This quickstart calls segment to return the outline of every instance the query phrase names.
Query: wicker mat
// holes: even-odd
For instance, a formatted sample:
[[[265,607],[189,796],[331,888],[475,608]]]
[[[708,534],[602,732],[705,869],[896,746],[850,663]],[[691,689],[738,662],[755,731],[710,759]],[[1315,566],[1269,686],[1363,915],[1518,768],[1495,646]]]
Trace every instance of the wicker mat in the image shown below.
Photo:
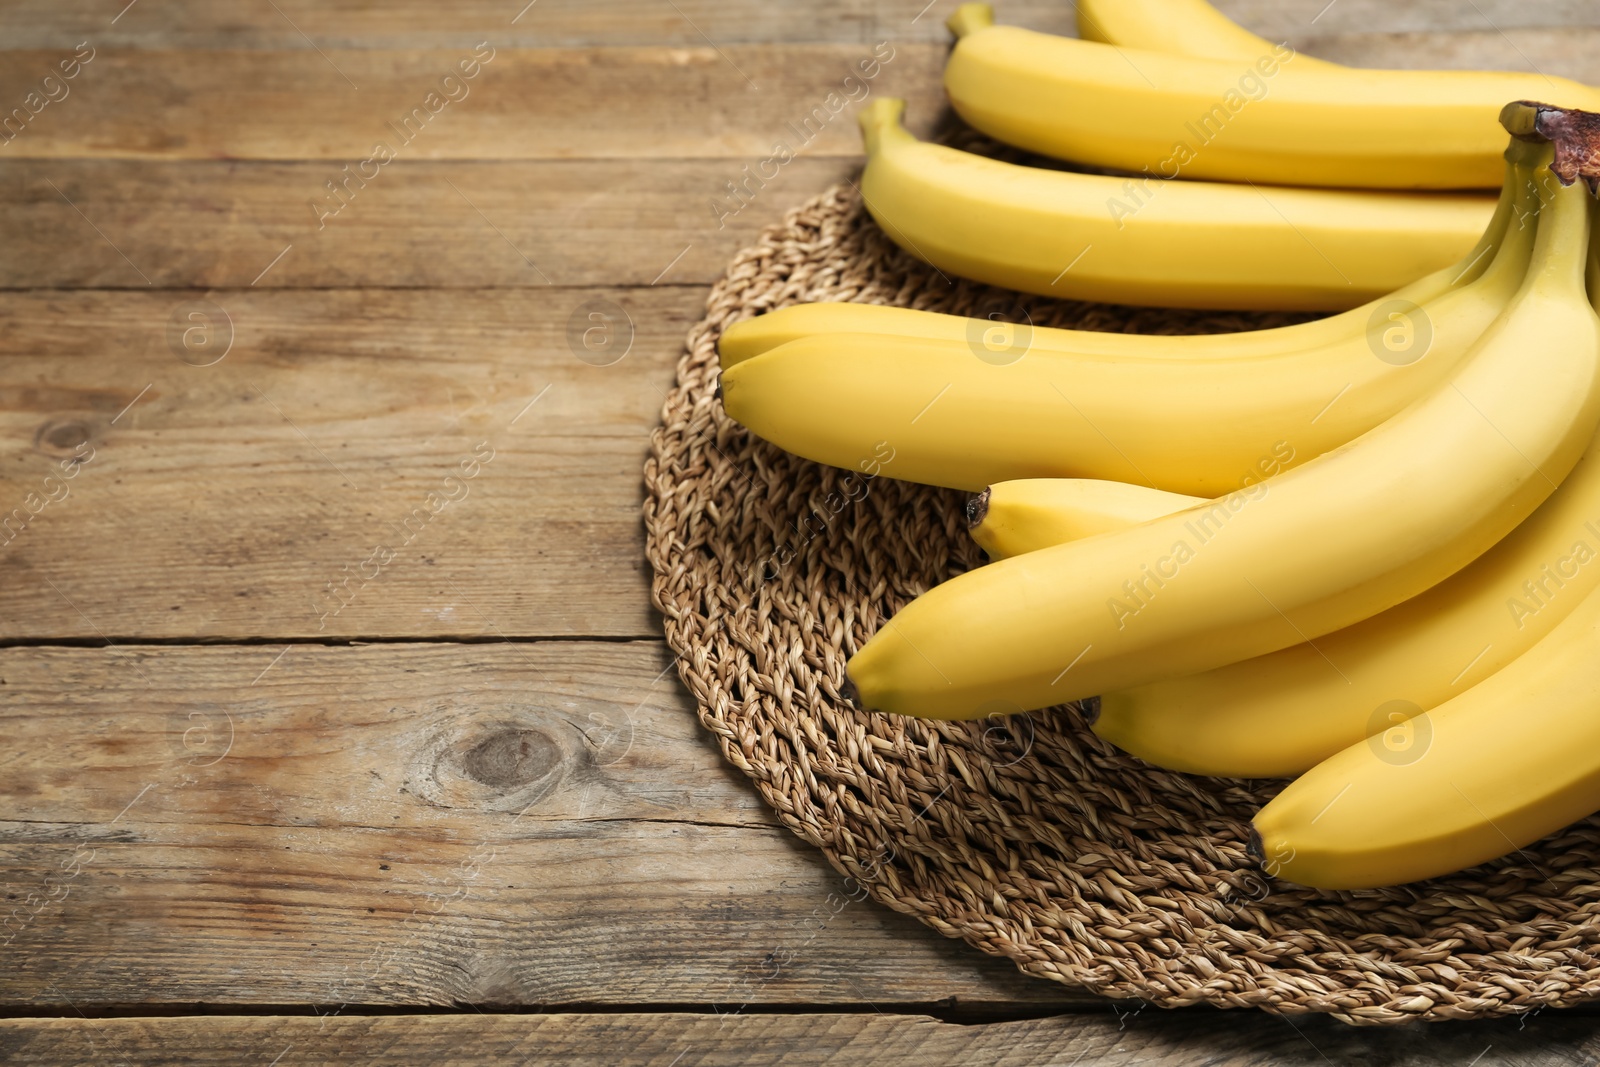
[[[1320,1012],[1363,1024],[1481,1017],[1576,1003],[1599,993],[1600,822],[1592,819],[1505,860],[1433,882],[1381,891],[1323,892],[1269,882],[1245,855],[1247,821],[1281,784],[1195,777],[1153,769],[1096,739],[1076,706],[973,723],[926,722],[858,711],[839,697],[845,661],[890,616],[925,589],[981,563],[963,524],[965,495],[818,466],[759,441],[723,415],[717,396],[716,337],[730,323],[799,301],[858,301],[970,314],[1015,305],[1016,295],[944,277],[887,242],[846,183],[796,209],[735,258],[692,331],[646,465],[648,549],[656,604],[703,723],[789,827],[880,902],[1044,979],[1165,1007],[1205,1003],[1286,1013]],[[1247,328],[1287,321],[1281,317],[1144,310],[1022,298],[1034,324],[1165,333]]]

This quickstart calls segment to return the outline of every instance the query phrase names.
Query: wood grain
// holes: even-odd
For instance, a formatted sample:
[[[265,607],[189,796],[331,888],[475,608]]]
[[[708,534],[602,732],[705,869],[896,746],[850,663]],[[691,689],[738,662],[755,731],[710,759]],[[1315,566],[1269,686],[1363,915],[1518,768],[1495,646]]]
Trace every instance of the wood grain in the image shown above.
[[[226,1063],[439,1065],[494,1063],[620,1067],[743,1067],[754,1064],[794,1067],[828,1064],[922,1067],[932,1064],[1053,1065],[1095,1064],[1099,1067],[1319,1067],[1370,1064],[1434,1067],[1573,1067],[1592,1064],[1598,1050],[1592,1020],[1554,1016],[1490,1023],[1440,1025],[1404,1031],[1355,1029],[1322,1019],[1291,1020],[1199,1010],[1163,1013],[1132,1010],[978,1025],[955,1025],[926,1017],[864,1013],[720,1016],[713,1014],[404,1015],[381,1017],[153,1018],[0,1020],[0,1056],[19,1067],[113,1062],[175,1064]]]
[[[0,728],[7,738],[0,821],[0,876],[7,898],[0,1003],[18,1007],[144,1003],[269,1004],[717,1004],[722,1011],[772,1004],[960,1003],[1065,1006],[1089,999],[1033,979],[870,902],[785,829],[706,738],[659,642],[473,646],[32,648],[0,650]]]
[[[1388,35],[1425,34],[1438,41],[1459,33],[1500,32],[1535,29],[1600,28],[1600,10],[1585,0],[1478,0],[1463,4],[1454,0],[1339,0],[1331,4],[1326,0],[1216,0],[1215,7],[1254,31],[1274,39],[1310,39],[1319,35]]]
[[[323,160],[334,164],[325,177],[357,191],[397,164],[385,160],[718,159],[757,162],[782,153],[855,156],[861,148],[853,113],[870,95],[907,97],[909,127],[925,136],[941,118],[944,45],[879,39],[860,44],[822,44],[518,49],[153,51],[99,48],[72,81],[57,83],[58,102],[48,102],[35,92],[62,56],[56,51],[13,51],[0,71],[0,116],[15,116],[11,126],[0,126],[0,159]],[[1487,27],[1454,35],[1303,36],[1298,43],[1312,53],[1365,65],[1526,69],[1600,81],[1600,27],[1506,31]],[[468,80],[452,74],[465,61],[478,72]]]
[[[0,579],[7,589],[0,638],[181,639],[657,635],[660,626],[648,602],[642,543],[640,468],[688,327],[700,315],[705,291],[695,288],[548,291],[262,290],[195,292],[24,292],[0,296]],[[590,353],[581,344],[589,313],[607,315],[611,348]],[[88,457],[69,481],[60,476],[76,457]]]
[[[151,49],[321,49],[468,47],[486,39],[508,47],[531,48],[655,45],[702,47],[750,43],[869,43],[884,39],[947,44],[950,36],[943,24],[958,0],[886,0],[866,5],[855,0],[821,0],[803,5],[709,0],[612,0],[600,5],[587,0],[462,0],[446,7],[424,0],[394,0],[378,6],[355,0],[276,0],[276,4],[219,6],[207,0],[143,1],[113,23],[117,8],[90,0],[12,0],[0,14],[0,42],[12,49],[70,49],[86,38],[111,46]],[[1071,33],[1075,24],[1072,5],[1051,0],[1007,0],[1002,9],[1008,22],[1050,32]]]
[[[601,5],[584,0],[542,0],[525,8],[523,0],[462,0],[445,8],[426,0],[397,0],[378,6],[354,0],[278,0],[275,5],[219,5],[207,0],[140,1],[116,18],[123,5],[87,0],[15,0],[0,11],[0,49],[69,50],[87,38],[108,47],[151,49],[365,49],[468,48],[485,39],[517,49],[657,45],[696,47],[752,43],[868,43],[883,40],[948,44],[944,23],[958,0],[887,0],[867,5],[847,0],[821,0],[807,5],[718,2],[714,0],[615,0]],[[1465,5],[1455,0],[1338,0],[1215,0],[1218,9],[1260,34],[1301,44],[1326,35],[1426,34],[1435,39],[1455,33],[1600,26],[1600,14],[1587,0],[1479,0]],[[1074,5],[1056,0],[1007,0],[997,5],[1002,22],[1070,35],[1075,31]]]
[[[1600,27],[1552,29],[1484,29],[1447,34],[1425,33],[1368,34],[1358,33],[1306,36],[1297,44],[1308,54],[1353,66],[1382,69],[1425,69],[1516,70],[1575,79],[1590,84],[1600,84]],[[1600,15],[1590,13],[1589,20],[1600,23]]]
[[[327,160],[354,165],[373,158],[376,145],[385,144],[400,160],[765,158],[779,141],[795,152],[856,155],[861,139],[850,111],[871,94],[904,96],[922,103],[907,115],[912,128],[925,131],[934,123],[946,46],[919,43],[710,46],[703,41],[691,47],[375,50],[258,50],[170,52],[101,48],[56,92],[60,101],[33,105],[38,113],[0,137],[0,154],[14,158],[93,158]],[[62,58],[58,51],[12,51],[0,67],[0,116],[23,103]],[[476,77],[462,78],[456,68],[465,61]]]
[[[497,287],[706,285],[722,274],[728,259],[792,206],[857,172],[858,160],[799,158],[747,193],[728,194],[727,182],[745,182],[743,165],[730,160],[461,163],[393,162],[329,218],[325,183],[341,173],[327,163],[154,162],[94,160],[0,161],[0,232],[7,236],[0,262],[0,288],[396,287],[446,289]]]

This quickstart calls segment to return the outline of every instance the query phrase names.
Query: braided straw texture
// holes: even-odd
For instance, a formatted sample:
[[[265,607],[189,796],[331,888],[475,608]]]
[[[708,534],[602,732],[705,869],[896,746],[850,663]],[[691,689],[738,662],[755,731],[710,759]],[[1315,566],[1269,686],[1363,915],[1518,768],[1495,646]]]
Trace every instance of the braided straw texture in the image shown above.
[[[1162,1006],[1256,1007],[1285,1014],[1321,1012],[1361,1025],[1484,1017],[1577,1003],[1600,993],[1600,821],[1590,819],[1507,859],[1437,881],[1380,891],[1322,892],[1270,881],[1245,856],[1247,822],[1280,783],[1204,778],[1155,770],[1097,739],[1077,706],[965,724],[915,720],[858,711],[839,696],[846,660],[886,620],[919,593],[981,562],[965,531],[962,494],[814,465],[755,438],[725,416],[717,399],[716,339],[730,323],[796,302],[852,300],[974,315],[1018,301],[1017,295],[946,277],[902,252],[880,233],[847,183],[801,205],[736,256],[691,333],[645,467],[647,544],[655,603],[702,722],[788,826],[882,903],[1046,980]],[[1022,297],[1034,324],[1165,333],[1260,327],[1290,320],[1275,316],[1141,310]]]

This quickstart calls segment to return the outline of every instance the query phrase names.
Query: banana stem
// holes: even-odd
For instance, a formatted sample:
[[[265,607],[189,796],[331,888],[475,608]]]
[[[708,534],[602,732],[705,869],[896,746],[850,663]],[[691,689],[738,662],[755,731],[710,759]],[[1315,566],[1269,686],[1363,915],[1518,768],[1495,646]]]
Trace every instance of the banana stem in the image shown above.
[[[901,125],[906,103],[902,98],[881,97],[872,101],[858,113],[858,123],[862,132],[864,149],[868,156],[876,155],[884,144],[892,140],[914,140],[909,132]]]
[[[1547,140],[1541,137],[1524,137],[1514,134],[1503,157],[1513,165],[1531,166],[1549,162],[1553,157],[1553,148]]]
[[[959,39],[977,31],[994,25],[994,13],[991,4],[978,2],[962,3],[946,22],[947,28]]]
[[[1460,262],[1461,270],[1452,278],[1451,287],[1460,287],[1476,281],[1490,270],[1515,221],[1519,227],[1523,224],[1519,208],[1524,186],[1524,170],[1509,148],[1506,154],[1507,163],[1501,191],[1493,214],[1484,232],[1472,249]],[[1519,145],[1524,143],[1513,140],[1512,145]]]
[[[1488,262],[1475,267],[1470,281],[1482,283],[1492,288],[1500,285],[1509,286],[1508,293],[1520,288],[1528,274],[1542,205],[1548,198],[1548,190],[1541,187],[1541,180],[1548,182],[1550,178],[1546,168],[1553,155],[1553,147],[1547,143],[1534,144],[1519,142],[1527,150],[1516,154],[1517,162],[1509,164],[1510,174],[1506,188],[1510,201],[1507,221],[1495,236]]]
[[[1539,176],[1536,182],[1539,194],[1539,218],[1532,258],[1528,271],[1528,283],[1571,291],[1575,298],[1587,300],[1586,285],[1591,247],[1591,197],[1574,184],[1561,184],[1552,166],[1551,172]]]
[[[1591,203],[1590,208],[1591,239],[1586,277],[1587,289],[1591,303],[1600,311],[1600,204]]]
[[[1514,139],[1506,158],[1511,161],[1521,145],[1547,148],[1552,154],[1547,173],[1536,173],[1535,183],[1539,195],[1541,220],[1527,282],[1574,290],[1593,301],[1600,270],[1595,266],[1594,211],[1593,200],[1572,187],[1581,177],[1591,194],[1600,194],[1600,113],[1562,108],[1532,101],[1515,101],[1503,107],[1499,120]]]

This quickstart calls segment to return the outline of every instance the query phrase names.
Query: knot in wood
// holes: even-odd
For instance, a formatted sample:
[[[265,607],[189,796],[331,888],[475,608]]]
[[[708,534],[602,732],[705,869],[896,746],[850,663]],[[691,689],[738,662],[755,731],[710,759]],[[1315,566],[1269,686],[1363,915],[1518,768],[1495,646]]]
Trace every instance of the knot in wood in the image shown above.
[[[538,708],[453,711],[423,737],[410,762],[403,789],[425,802],[442,808],[521,812],[555,794],[580,756],[553,724],[562,720]]]
[[[536,730],[508,728],[483,739],[466,752],[462,761],[462,768],[466,775],[487,786],[508,790],[524,786],[544,778],[562,762],[561,749],[549,738]]]
[[[40,426],[35,435],[35,449],[45,454],[58,457],[70,456],[91,439],[91,431],[88,425],[80,420],[50,420]]]

